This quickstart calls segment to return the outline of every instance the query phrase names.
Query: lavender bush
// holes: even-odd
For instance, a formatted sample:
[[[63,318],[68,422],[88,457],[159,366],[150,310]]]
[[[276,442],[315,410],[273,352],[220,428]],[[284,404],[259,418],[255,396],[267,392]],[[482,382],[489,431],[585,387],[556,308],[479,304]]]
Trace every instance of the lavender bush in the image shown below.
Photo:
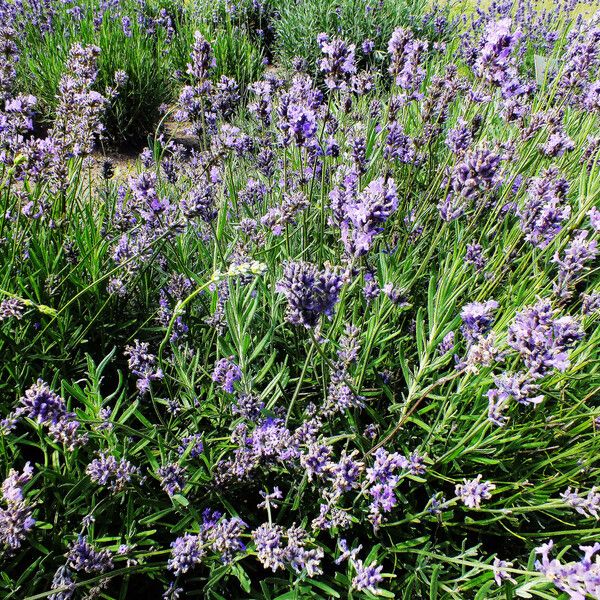
[[[332,28],[315,35],[318,73],[312,73],[308,54],[297,58],[293,70],[271,69],[243,91],[233,76],[218,76],[219,54],[206,28],[188,33],[185,64],[172,76],[178,87],[161,125],[129,170],[119,170],[97,150],[125,77],[115,63],[112,88],[99,85],[104,49],[88,40],[70,40],[57,75],[54,115],[46,128],[39,127],[39,99],[19,84],[29,65],[19,36],[23,9],[47,26],[48,3],[5,3],[0,38],[0,265],[0,589],[2,598],[278,598],[600,598],[598,455],[600,448],[600,279],[598,275],[600,204],[599,16],[574,16],[572,3],[538,11],[530,4],[491,4],[463,17],[441,8],[390,31],[388,39],[356,39]],[[217,18],[251,31],[257,6],[218,5]],[[531,55],[541,51],[554,60],[541,85],[534,82]],[[122,16],[117,24],[124,36],[139,26]],[[66,2],[73,20],[87,5]],[[183,144],[171,121],[188,136]],[[375,21],[376,4],[364,16]]]

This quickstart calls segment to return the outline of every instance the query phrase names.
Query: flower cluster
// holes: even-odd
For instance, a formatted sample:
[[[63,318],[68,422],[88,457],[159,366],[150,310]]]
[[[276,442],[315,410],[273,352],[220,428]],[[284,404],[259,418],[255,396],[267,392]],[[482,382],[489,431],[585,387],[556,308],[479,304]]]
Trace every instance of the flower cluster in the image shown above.
[[[568,188],[568,184],[565,178],[560,177],[557,168],[551,167],[538,177],[532,179],[527,190],[527,201],[523,208],[516,213],[521,222],[521,228],[525,234],[525,239],[539,248],[545,248],[556,236],[562,230],[562,225],[569,217],[571,213],[570,206],[564,204]]]
[[[394,179],[379,178],[374,180],[353,200],[346,203],[342,208],[344,217],[340,224],[342,239],[347,252],[352,256],[360,256],[366,254],[373,245],[374,237],[383,230],[383,225],[397,207],[398,201]]]
[[[536,560],[535,566],[537,570],[547,577],[561,591],[567,593],[569,597],[574,598],[598,597],[600,593],[600,563],[597,554],[600,550],[600,544],[596,543],[591,546],[579,546],[583,554],[579,561],[567,563],[563,563],[558,559],[551,559],[550,554],[554,545],[552,540],[536,549],[536,553],[540,555],[540,559]]]
[[[366,470],[365,481],[365,488],[372,500],[369,506],[369,518],[375,530],[379,529],[383,521],[383,514],[391,511],[397,504],[398,500],[395,493],[395,489],[398,485],[401,478],[398,471],[406,471],[414,475],[424,474],[425,469],[422,457],[415,453],[408,458],[398,453],[391,453],[383,448],[378,448],[374,455],[375,459],[373,465]]]
[[[128,345],[125,349],[125,354],[128,358],[128,366],[132,373],[137,377],[136,386],[142,396],[150,391],[152,381],[163,379],[163,374],[162,369],[158,366],[156,356],[149,352],[149,344],[146,342],[139,342],[139,340],[134,340],[134,346]]]
[[[586,263],[593,261],[599,253],[598,248],[597,241],[593,239],[588,239],[589,232],[586,230],[578,230],[574,234],[565,250],[563,257],[561,259],[557,251],[554,256],[554,262],[559,266],[558,276],[556,281],[553,286],[553,291],[562,299],[568,299],[572,294],[572,289],[579,279],[581,273],[586,267]]]
[[[113,568],[113,556],[111,551],[107,549],[99,549],[87,540],[87,536],[79,536],[78,539],[70,544],[67,559],[68,566],[77,571],[82,571],[86,573],[103,573]]]
[[[322,572],[320,564],[324,554],[320,546],[310,549],[306,548],[310,541],[307,534],[302,528],[293,526],[287,530],[281,526],[268,523],[264,523],[252,532],[252,538],[254,542],[258,560],[260,561],[265,569],[270,569],[275,572],[288,566],[297,572],[305,571],[310,578]]]
[[[234,383],[242,379],[242,373],[240,369],[233,361],[233,357],[228,358],[221,358],[216,364],[212,376],[212,380],[220,386],[225,391],[231,394],[234,392]]]
[[[552,309],[550,300],[540,300],[536,305],[528,307],[517,313],[513,322],[508,329],[508,345],[518,352],[529,371],[534,377],[543,376],[553,369],[565,371],[569,365],[568,350],[584,337],[579,323],[570,316],[556,317],[556,311]]]
[[[15,298],[5,298],[0,303],[0,321],[11,319],[21,320],[26,307],[22,300]]]
[[[161,488],[170,496],[177,494],[182,490],[186,483],[186,472],[185,468],[175,463],[171,463],[160,467],[157,472],[160,479]]]
[[[495,300],[489,300],[485,302],[475,302],[465,305],[462,309],[460,315],[463,322],[461,329],[462,334],[469,345],[473,344],[486,334],[487,334],[493,322],[493,313],[499,306]]]
[[[427,42],[422,41],[415,38],[412,30],[403,28],[398,28],[394,30],[388,44],[388,52],[390,56],[390,61],[389,72],[394,78],[396,85],[408,92],[417,92],[425,76],[425,71],[421,63],[422,55],[427,49]]]
[[[79,432],[80,422],[75,418],[76,414],[68,411],[64,399],[50,389],[47,383],[39,378],[36,383],[31,386],[20,400],[20,404],[15,413],[16,417],[25,416],[48,428],[49,435],[57,442],[64,444],[70,450],[85,444],[88,438],[87,434]]]
[[[587,516],[591,516],[597,519],[600,519],[600,492],[598,492],[596,487],[591,488],[585,496],[580,495],[578,488],[572,491],[569,486],[561,495],[562,500],[569,506],[575,509],[580,514]]]
[[[462,501],[467,507],[472,508],[479,509],[482,500],[486,500],[491,498],[491,492],[497,487],[492,483],[488,481],[481,482],[482,476],[480,473],[475,479],[471,480],[464,479],[464,484],[456,484],[455,491],[456,497]]]
[[[299,456],[298,441],[285,425],[282,419],[269,417],[259,420],[253,429],[249,431],[249,425],[245,423],[237,425],[232,435],[232,440],[237,446],[232,459],[223,460],[217,464],[217,478],[224,483],[233,479],[245,480],[261,465],[286,464]]]
[[[139,473],[139,469],[123,458],[118,461],[113,455],[102,454],[88,465],[86,472],[92,481],[102,486],[106,486],[114,492],[122,491],[131,481],[133,477]]]
[[[11,551],[19,549],[26,537],[27,533],[31,531],[36,521],[32,516],[32,507],[25,498],[22,487],[29,482],[33,475],[33,469],[28,462],[24,467],[22,473],[18,473],[15,469],[11,469],[7,478],[2,484],[1,489],[2,497],[5,507],[0,507],[0,544]]]
[[[322,53],[326,56],[320,60],[320,69],[324,74],[327,87],[331,90],[347,89],[350,78],[356,72],[355,55],[355,46],[352,44],[348,45],[342,40],[338,38],[329,41],[327,34],[321,34],[318,39]]]
[[[295,325],[301,325],[307,328],[315,328],[321,316],[331,317],[343,284],[343,278],[336,270],[329,268],[320,271],[316,265],[305,262],[290,262],[284,265],[283,278],[277,283],[277,291],[283,294],[287,301],[287,321]]]

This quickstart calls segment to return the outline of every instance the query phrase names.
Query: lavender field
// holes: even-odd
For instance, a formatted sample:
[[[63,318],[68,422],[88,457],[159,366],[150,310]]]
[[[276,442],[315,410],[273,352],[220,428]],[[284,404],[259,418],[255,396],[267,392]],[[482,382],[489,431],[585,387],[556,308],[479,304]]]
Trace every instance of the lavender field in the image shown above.
[[[577,600],[600,597],[600,4],[560,0],[552,5],[525,0],[438,4],[405,0],[0,0],[0,600],[252,599]]]

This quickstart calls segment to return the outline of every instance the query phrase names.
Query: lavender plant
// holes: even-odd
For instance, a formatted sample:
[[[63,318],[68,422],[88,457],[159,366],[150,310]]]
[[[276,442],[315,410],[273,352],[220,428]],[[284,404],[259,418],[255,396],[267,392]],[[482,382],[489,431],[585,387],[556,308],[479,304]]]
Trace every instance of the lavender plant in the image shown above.
[[[415,16],[383,37],[361,39],[331,28],[310,39],[319,53],[312,73],[300,59],[292,73],[269,69],[244,92],[229,76],[215,78],[220,58],[206,29],[186,33],[185,73],[172,73],[180,85],[167,112],[189,136],[183,141],[167,117],[126,173],[116,170],[98,150],[118,89],[98,88],[104,48],[68,37],[68,70],[59,69],[55,116],[47,128],[39,127],[38,101],[19,81],[31,64],[17,34],[27,13],[43,35],[55,25],[52,4],[0,4],[6,25],[0,29],[0,351],[0,588],[3,598],[289,598],[598,598],[599,425],[600,280],[598,276],[600,189],[600,114],[595,109],[600,21],[571,16],[571,5],[550,13],[527,4],[480,6],[471,18],[449,20],[445,11]],[[170,6],[153,21],[133,20],[118,2],[107,4],[97,27],[117,27],[128,40],[141,27],[175,27],[182,14]],[[533,83],[528,53],[542,49],[560,59],[539,84]],[[214,14],[238,28],[251,10],[228,3]],[[81,24],[88,4],[62,3],[60,10]],[[378,28],[377,7],[368,3],[365,28]],[[140,4],[139,17],[154,8]]]

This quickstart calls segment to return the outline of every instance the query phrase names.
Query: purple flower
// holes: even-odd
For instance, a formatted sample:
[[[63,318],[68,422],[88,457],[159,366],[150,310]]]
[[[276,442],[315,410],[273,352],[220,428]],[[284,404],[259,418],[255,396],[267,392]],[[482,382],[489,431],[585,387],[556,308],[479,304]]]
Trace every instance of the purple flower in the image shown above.
[[[578,488],[572,491],[569,486],[561,495],[561,499],[569,506],[575,509],[579,514],[600,519],[600,493],[596,487],[592,487],[588,492],[586,496],[580,496]]]
[[[250,433],[249,428],[250,424],[240,423],[235,429],[232,435],[232,440],[237,446],[232,459],[223,460],[218,463],[216,478],[221,482],[245,479],[260,465],[266,465],[278,463],[285,464],[299,456],[298,441],[290,432],[281,419],[268,417],[261,420]]]
[[[471,243],[473,244],[467,244],[465,258],[465,262],[475,267],[476,271],[481,272],[485,267],[487,261],[484,256],[484,251],[482,245],[476,242]]]
[[[199,31],[194,32],[194,41],[191,53],[191,62],[187,64],[187,72],[196,82],[200,82],[209,78],[211,72],[216,66],[216,61],[213,55],[212,47]]]
[[[5,21],[0,31],[0,47],[1,51],[0,72],[0,98],[4,100],[11,96],[12,89],[17,75],[16,68],[19,61],[19,49],[16,42],[18,39],[17,31],[12,27],[10,22]]]
[[[536,395],[539,391],[539,385],[534,383],[535,379],[530,373],[505,373],[494,377],[494,382],[502,400],[507,400],[510,398],[521,404],[531,404],[536,405],[543,401],[544,395]]]
[[[390,282],[385,284],[382,290],[383,293],[394,305],[402,308],[410,305],[407,300],[406,293],[402,289],[395,286]]]
[[[265,569],[270,569],[274,572],[289,565],[292,569],[298,573],[305,571],[310,578],[321,573],[320,563],[324,554],[320,546],[313,549],[306,549],[308,541],[306,532],[302,528],[292,527],[286,531],[282,526],[264,523],[252,532],[252,536],[255,546],[257,557]]]
[[[590,315],[594,313],[600,309],[600,291],[595,291],[590,294],[582,294],[582,314],[586,315]]]
[[[238,517],[234,517],[229,519],[223,519],[209,529],[206,535],[207,540],[211,545],[211,549],[219,554],[222,562],[226,564],[232,563],[235,553],[245,550],[246,546],[240,537],[247,525]]]
[[[212,380],[219,385],[225,391],[229,393],[234,393],[234,383],[242,379],[242,373],[239,367],[232,361],[233,357],[220,359],[216,364],[212,376]]]
[[[356,574],[352,580],[352,588],[358,591],[368,591],[376,595],[378,594],[377,584],[383,580],[381,573],[383,569],[382,565],[378,565],[375,561],[371,562],[368,566],[364,564],[362,560],[358,559],[352,562],[356,572]]]
[[[0,322],[6,320],[13,318],[17,321],[21,319],[26,308],[26,304],[19,298],[5,298],[0,303]]]
[[[317,131],[317,122],[315,112],[310,108],[300,104],[293,103],[289,105],[287,112],[287,122],[289,130],[298,146],[307,146],[313,139]]]
[[[575,96],[584,90],[598,65],[599,55],[600,29],[590,22],[589,26],[576,28],[566,47],[566,55],[563,59],[564,66],[558,84],[559,96],[568,98]]]
[[[33,475],[33,469],[30,463],[26,463],[21,474],[14,469],[11,469],[8,476],[1,485],[2,498],[7,508],[0,507],[0,547],[4,547],[12,551],[19,549],[28,532],[33,528],[35,521],[32,517],[32,509],[24,497],[23,486],[30,481]]]
[[[448,194],[445,199],[439,202],[437,206],[442,220],[446,222],[450,222],[462,216],[465,211],[465,205],[459,198],[451,194]]]
[[[300,455],[300,465],[304,468],[309,481],[312,481],[314,477],[321,478],[326,477],[330,472],[332,465],[331,461],[332,453],[332,448],[324,444],[310,443],[306,452]]]
[[[331,224],[339,224],[345,219],[345,207],[356,201],[356,197],[358,193],[359,176],[356,168],[351,167],[341,166],[336,173],[336,179],[342,180],[332,190],[329,194],[330,206],[332,212],[332,216],[329,220]]]
[[[330,90],[342,90],[346,89],[351,76],[356,73],[355,54],[355,44],[348,45],[342,40],[336,38],[330,41],[324,39],[320,45],[321,50],[325,57],[321,59],[319,64],[320,70],[325,74],[325,83]]]
[[[362,43],[361,45],[361,49],[364,54],[367,55],[371,54],[373,51],[375,46],[374,42],[370,39],[365,39]]]
[[[491,422],[498,426],[504,426],[507,419],[502,412],[507,408],[508,402],[512,399],[521,404],[529,404],[536,405],[543,401],[544,395],[538,394],[540,386],[535,383],[537,376],[530,373],[505,373],[494,377],[496,387],[489,390],[487,394],[489,404],[488,409],[488,417]]]
[[[131,22],[131,21],[130,17],[126,16],[126,15],[122,17],[121,21],[123,32],[126,37],[132,37]]]
[[[317,115],[320,110],[323,98],[321,92],[314,88],[312,79],[306,75],[297,74],[293,79],[289,92],[281,94],[277,111],[279,117],[278,124],[281,134],[281,143],[287,147],[293,138],[298,146],[314,147],[317,128]]]
[[[402,125],[395,121],[393,121],[387,124],[388,130],[388,135],[384,152],[384,156],[389,160],[395,160],[405,164],[409,164],[415,162],[416,152],[414,143],[410,136],[405,134]]]
[[[331,416],[338,413],[342,413],[352,408],[360,408],[364,406],[364,398],[356,395],[346,381],[351,381],[351,377],[347,369],[348,365],[346,365],[340,361],[336,365],[331,374],[331,378],[326,400],[322,408],[322,414],[326,416]]]
[[[503,581],[509,581],[516,584],[516,580],[504,569],[513,567],[513,563],[502,560],[496,557],[493,562],[493,570],[494,578],[496,585],[500,586]]]
[[[52,589],[61,589],[62,591],[49,596],[49,600],[70,600],[74,595],[76,588],[72,578],[72,573],[66,565],[61,565],[55,572],[52,582]]]
[[[138,377],[136,385],[141,395],[145,395],[150,389],[150,385],[152,381],[163,379],[163,373],[161,368],[157,366],[157,357],[149,352],[149,344],[146,342],[139,342],[139,340],[134,340],[134,346],[127,345],[124,353],[128,358],[128,366],[132,373]]]
[[[238,398],[235,404],[233,404],[231,408],[234,415],[239,415],[243,418],[250,421],[256,421],[260,416],[265,404],[260,399],[260,398],[252,394],[241,394]]]
[[[224,123],[220,125],[219,136],[215,141],[215,147],[221,147],[221,149],[234,151],[240,157],[253,154],[255,147],[255,143],[253,138],[245,134],[237,127],[232,126],[228,123]]]
[[[56,442],[63,443],[70,450],[87,442],[87,435],[78,433],[80,424],[75,418],[75,414],[68,412],[64,400],[52,391],[43,380],[38,379],[36,383],[29,388],[20,400],[21,405],[15,412],[16,418],[24,415],[47,427],[50,435]]]
[[[367,147],[366,138],[364,134],[364,127],[361,125],[357,125],[354,129],[348,140],[348,144],[351,150],[351,155],[353,163],[352,168],[355,173],[360,176],[366,173],[368,162],[366,154]]]
[[[553,260],[559,266],[559,270],[557,280],[553,285],[553,291],[562,299],[567,299],[571,297],[573,287],[581,277],[580,274],[586,267],[586,263],[593,261],[598,253],[597,240],[587,240],[589,232],[586,230],[576,230],[573,235],[561,259],[558,252],[555,253]]]
[[[562,156],[567,152],[571,151],[576,147],[574,142],[561,127],[557,127],[554,131],[550,133],[548,139],[540,148],[544,155],[548,157],[558,157]]]
[[[255,95],[256,99],[248,105],[248,109],[259,121],[264,127],[268,127],[271,122],[273,88],[267,81],[258,81],[249,86],[249,90]]]
[[[471,129],[468,124],[463,118],[459,118],[456,126],[448,131],[445,142],[448,147],[453,153],[458,154],[464,152],[469,148],[473,141],[473,135]]]
[[[363,294],[367,303],[374,301],[379,295],[381,291],[378,283],[376,279],[372,273],[367,272],[364,276],[364,281]]]
[[[353,562],[357,560],[357,556],[362,548],[362,544],[353,549],[349,549],[346,539],[340,538],[338,541],[338,546],[341,552],[339,557],[335,561],[336,566],[347,560]]]
[[[217,217],[218,211],[215,205],[215,192],[213,186],[205,180],[200,182],[192,188],[182,200],[180,205],[183,213],[188,219],[199,217],[209,224]]]
[[[108,486],[110,490],[117,492],[122,491],[132,479],[135,475],[139,474],[139,469],[123,458],[118,460],[113,456],[102,453],[99,457],[91,462],[86,469],[86,472],[92,481],[103,486]]]
[[[557,318],[555,312],[551,307],[549,300],[540,300],[536,305],[528,307],[517,313],[513,322],[508,329],[508,343],[510,347],[518,351],[525,365],[534,376],[543,376],[553,369],[564,371],[569,367],[568,351],[573,345],[584,336],[578,321],[568,316]]]
[[[421,56],[427,49],[427,42],[415,39],[411,29],[396,28],[391,37],[388,44],[388,52],[390,55],[390,61],[389,72],[395,79],[395,83],[403,89],[409,91],[417,91],[425,77],[425,71],[421,64]]]
[[[32,512],[31,508],[26,502],[16,502],[14,503],[9,503],[6,508],[0,508],[0,545],[11,550],[16,550],[21,547],[22,543],[25,539],[28,532],[33,528],[35,521],[31,516]]]
[[[74,417],[74,413],[67,413],[67,417],[53,424],[49,425],[48,429],[51,437],[56,441],[65,445],[67,450],[71,451],[78,447],[85,445],[88,440],[88,435],[84,433],[82,434],[78,431],[81,425]]]
[[[307,209],[310,205],[306,196],[301,192],[285,194],[282,203],[268,210],[261,219],[261,223],[270,229],[275,236],[282,235],[287,225],[294,224],[299,213]]]
[[[600,551],[600,543],[596,543],[592,546],[580,546],[583,555],[578,562],[563,563],[558,559],[550,559],[550,552],[554,546],[552,540],[535,549],[536,553],[542,556],[535,563],[535,568],[544,575],[560,590],[574,600],[584,600],[588,597],[596,598],[600,596],[600,564],[597,558],[593,560],[594,556]]]
[[[104,128],[101,119],[108,102],[106,98],[92,88],[96,81],[98,73],[97,61],[100,51],[99,47],[90,45],[86,46],[76,43],[70,49],[65,72],[58,85],[58,105],[56,109],[54,123],[49,135],[56,146],[57,154],[64,159],[71,155],[80,156],[87,155],[93,150],[95,138],[102,133]],[[60,186],[65,187],[68,181],[63,166],[57,163],[55,175]]]
[[[8,476],[2,484],[1,488],[2,498],[9,504],[21,502],[24,500],[22,487],[31,480],[33,473],[33,468],[28,461],[23,468],[23,471],[20,475],[15,469],[11,469]]]
[[[315,265],[304,261],[296,262],[289,261],[284,264],[283,278],[277,284],[276,289],[286,297],[288,303],[286,317],[288,322],[308,328],[315,328],[321,316],[331,317],[343,284],[343,279],[337,271],[329,267],[321,271]]]
[[[488,332],[493,321],[493,313],[499,306],[495,300],[489,300],[485,302],[473,302],[468,304],[463,307],[460,314],[463,324],[460,330],[470,346],[485,334]]]
[[[503,158],[486,148],[480,148],[467,153],[461,162],[454,167],[450,180],[451,190],[458,197],[469,201],[477,200],[485,193],[495,189],[501,180],[500,173],[500,168]]]
[[[600,233],[600,208],[594,207],[588,212],[589,220],[590,218],[590,223],[592,227],[596,233]]]
[[[373,465],[366,470],[364,486],[372,501],[369,507],[370,511],[369,518],[373,524],[374,530],[378,530],[383,520],[383,513],[390,512],[397,504],[397,498],[394,491],[400,480],[400,476],[396,471],[404,469],[412,470],[416,466],[418,472],[422,472],[417,454],[410,460],[398,453],[391,453],[383,448],[378,448],[374,454],[375,459]]]
[[[441,356],[448,354],[449,352],[453,350],[455,343],[455,335],[454,331],[449,331],[444,337],[438,347],[438,351]]]
[[[203,453],[204,447],[201,434],[193,434],[195,435],[183,437],[181,440],[181,444],[178,448],[178,454],[181,456],[187,452],[190,448],[189,455],[192,458],[197,458]]]
[[[355,460],[359,452],[355,450],[348,454],[344,449],[338,461],[331,464],[330,468],[330,472],[332,486],[332,490],[334,497],[340,497],[342,493],[346,492],[359,487],[359,478],[364,469],[364,462]]]
[[[261,181],[249,178],[244,188],[238,192],[238,194],[240,201],[250,206],[260,204],[262,204],[268,192],[266,185]]]
[[[585,91],[583,101],[583,105],[585,109],[591,112],[600,112],[600,79],[588,85]]]
[[[222,75],[220,80],[216,85],[215,93],[212,98],[212,108],[222,119],[227,119],[233,115],[240,99],[239,87],[236,81],[232,78]]]
[[[186,472],[186,469],[175,463],[170,463],[159,468],[157,472],[161,480],[160,484],[163,490],[170,496],[177,494],[182,490],[186,482],[185,476]]]
[[[112,553],[107,549],[99,550],[87,541],[87,536],[79,536],[77,541],[70,543],[67,561],[70,567],[76,571],[82,571],[86,573],[103,573],[113,568]]]
[[[481,482],[482,476],[480,473],[475,479],[471,480],[464,479],[464,484],[457,484],[455,488],[455,494],[467,507],[472,508],[479,509],[482,500],[486,500],[491,498],[491,492],[497,487],[489,481]]]
[[[54,424],[66,417],[67,413],[67,409],[64,400],[50,389],[47,383],[39,378],[36,383],[31,386],[20,400],[21,406],[18,410],[18,414],[24,414],[29,418],[34,420],[42,424]]]
[[[562,228],[562,223],[569,218],[571,211],[571,206],[565,205],[566,195],[568,191],[568,182],[563,178],[559,177],[559,173],[557,167],[550,167],[539,177],[534,178],[530,181],[527,191],[528,198],[523,208],[516,211],[521,223],[521,229],[526,234],[525,239],[537,247],[543,249],[555,238]]]
[[[506,18],[495,22],[491,21],[487,24],[481,49],[474,65],[475,73],[487,81],[500,87],[504,87],[515,79],[517,74],[514,58],[512,55],[521,36],[520,32],[511,33],[511,18]]]
[[[360,256],[366,254],[372,246],[375,236],[383,230],[383,225],[398,206],[398,199],[394,180],[381,177],[370,182],[355,200],[350,200],[343,206],[344,218],[340,225],[343,242],[348,253],[354,256]]]
[[[273,489],[273,492],[269,493],[262,490],[259,492],[261,496],[264,500],[257,505],[257,508],[264,508],[269,512],[271,507],[275,507],[277,503],[274,501],[282,499],[283,493],[276,485]]]
[[[175,541],[171,543],[171,554],[166,567],[178,576],[187,572],[195,566],[201,563],[206,553],[204,546],[204,541],[200,535],[195,535],[187,533],[182,537],[178,537]]]
[[[152,222],[157,216],[165,212],[168,207],[168,200],[160,198],[157,189],[158,179],[156,173],[152,171],[143,172],[136,176],[130,176],[129,181],[129,185],[132,195],[134,204],[146,221]]]

